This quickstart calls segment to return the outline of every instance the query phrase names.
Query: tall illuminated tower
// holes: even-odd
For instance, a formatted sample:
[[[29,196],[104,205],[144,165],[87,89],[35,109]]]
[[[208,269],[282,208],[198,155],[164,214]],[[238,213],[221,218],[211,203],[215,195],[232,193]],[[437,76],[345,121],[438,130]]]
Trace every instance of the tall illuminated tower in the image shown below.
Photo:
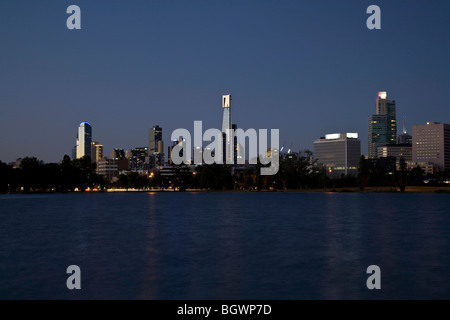
[[[231,95],[223,95],[222,98],[223,117],[222,124],[222,131],[224,138],[224,145],[223,152],[224,152],[223,156],[225,163],[232,164],[234,159],[233,154],[234,147],[234,143],[232,128],[232,122],[231,99]],[[227,132],[229,133],[227,136]]]
[[[97,163],[101,160],[103,159],[103,145],[99,144],[99,142],[95,141],[93,141],[91,147],[91,161]]]
[[[376,101],[376,115],[369,116],[368,123],[369,128],[368,133],[368,156],[372,159],[377,158],[377,151],[378,147],[388,144],[395,144],[397,137],[396,112],[396,104],[395,100],[387,100],[387,93],[383,91],[384,92],[379,92]]]
[[[164,153],[163,149],[162,130],[161,126],[156,125],[149,129],[148,150],[149,163],[155,166],[160,166],[164,165]]]
[[[76,159],[80,158],[84,156],[91,156],[92,134],[92,129],[91,125],[87,122],[83,122],[79,125],[78,130],[78,134],[76,142]]]

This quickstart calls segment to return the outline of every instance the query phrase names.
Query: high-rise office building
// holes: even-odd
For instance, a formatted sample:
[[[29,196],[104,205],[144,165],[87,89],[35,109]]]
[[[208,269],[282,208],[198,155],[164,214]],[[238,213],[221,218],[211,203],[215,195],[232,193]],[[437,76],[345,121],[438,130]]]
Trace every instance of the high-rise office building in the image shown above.
[[[231,99],[231,95],[223,95],[222,98],[223,117],[222,124],[222,132],[224,139],[223,158],[225,163],[230,164],[234,163],[234,158],[233,154],[234,148],[234,143],[232,121]]]
[[[407,133],[406,124],[406,116],[403,116],[402,134],[397,137],[396,145],[395,143],[389,143],[378,147],[377,152],[377,156],[380,160],[382,158],[395,157],[397,170],[400,170],[400,159],[403,158],[410,165],[412,161],[412,136]]]
[[[157,152],[162,153],[163,151],[159,149],[159,142],[162,141],[162,128],[157,125],[149,129],[149,137],[148,141],[149,141],[148,149],[148,153],[150,154],[159,153]]]
[[[95,141],[96,142],[92,142],[91,147],[91,158],[92,162],[98,163],[103,157],[103,145],[102,145]]]
[[[110,159],[113,160],[121,160],[126,159],[125,157],[125,153],[124,149],[118,148],[114,148],[116,149],[111,150],[110,155]]]
[[[144,169],[145,165],[146,157],[148,157],[148,148],[146,147],[137,147],[130,150],[127,150],[125,154],[126,159],[129,161],[130,167],[131,170],[135,170]]]
[[[87,122],[83,122],[79,125],[78,130],[78,134],[76,142],[76,159],[80,158],[84,156],[91,156],[92,131],[92,129],[91,125]]]
[[[438,166],[440,170],[445,170],[450,169],[450,124],[442,124],[435,122],[428,122],[424,125],[417,125],[413,126],[412,133],[413,138],[412,151],[413,162],[420,163],[430,163]]]
[[[377,158],[377,153],[378,147],[388,144],[386,134],[387,130],[386,115],[373,115],[369,116],[368,123],[368,156],[371,160]]]
[[[149,163],[153,166],[160,166],[164,165],[164,153],[163,148],[164,146],[162,138],[162,128],[157,125],[149,129],[148,150],[148,155]]]
[[[325,166],[329,175],[334,177],[338,177],[343,174],[348,174],[357,175],[361,152],[361,144],[357,133],[352,133],[342,134],[338,133],[336,134],[328,134],[314,142],[314,154],[317,162]]]
[[[376,101],[376,114],[368,117],[368,156],[372,159],[377,158],[377,151],[378,147],[388,144],[395,144],[397,137],[396,112],[396,104],[395,100],[387,100],[387,92],[379,92]]]

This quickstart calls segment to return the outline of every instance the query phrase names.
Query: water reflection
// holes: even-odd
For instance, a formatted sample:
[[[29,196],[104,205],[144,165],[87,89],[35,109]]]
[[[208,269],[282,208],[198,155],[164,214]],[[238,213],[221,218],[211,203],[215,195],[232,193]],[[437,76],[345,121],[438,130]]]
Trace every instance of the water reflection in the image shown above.
[[[158,237],[158,221],[157,216],[158,212],[157,203],[157,194],[154,192],[149,192],[147,199],[148,206],[146,209],[146,217],[144,225],[145,235],[142,243],[144,250],[143,256],[142,277],[139,296],[140,299],[158,299],[159,285],[158,279],[161,277],[157,272],[162,268],[159,262],[160,248]]]
[[[88,299],[370,299],[376,298],[450,299],[450,275],[447,271],[450,263],[450,215],[448,210],[450,199],[447,195],[426,194],[302,193],[160,193],[87,194],[25,197],[18,201],[0,201],[0,239],[2,246],[0,253],[0,298],[59,299],[81,298]],[[65,289],[65,268],[71,264],[79,264],[82,270],[82,291],[74,293]],[[366,287],[366,268],[372,264],[380,265],[382,273],[382,291],[369,291]]]

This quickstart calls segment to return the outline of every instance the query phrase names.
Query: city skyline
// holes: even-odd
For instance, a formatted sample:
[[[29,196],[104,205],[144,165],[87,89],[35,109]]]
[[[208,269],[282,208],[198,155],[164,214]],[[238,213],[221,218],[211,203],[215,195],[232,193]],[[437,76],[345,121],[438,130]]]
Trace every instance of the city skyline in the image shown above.
[[[0,243],[0,300],[140,300],[150,302],[156,315],[198,318],[235,318],[253,316],[282,319],[304,312],[294,304],[314,300],[450,300],[450,48],[450,0],[386,0],[306,1],[288,0],[46,1],[0,0]]]
[[[72,159],[80,158],[84,155],[96,154],[99,152],[97,148],[101,147],[100,154],[104,155],[108,153],[103,153],[103,145],[97,141],[93,141],[91,124],[87,121],[84,121],[79,124],[77,132],[76,143],[72,150]],[[154,160],[148,159],[149,163],[155,163],[157,158],[160,164],[169,163],[170,150],[166,153],[164,149],[163,129],[158,125],[153,125],[148,131],[148,140],[146,149],[149,150],[149,156],[153,154]],[[412,125],[410,131],[406,130],[405,120],[406,116],[403,116],[402,131],[397,134],[397,123],[394,124],[394,129],[389,129],[385,128],[385,130],[392,131],[395,129],[395,138],[393,133],[386,141],[377,144],[381,146],[395,146],[405,144],[399,139],[405,137],[413,138],[408,132],[412,132],[414,127],[426,125],[430,123],[436,123],[441,124],[441,122],[433,121]],[[374,117],[387,112],[389,105],[393,105],[393,117],[395,120],[395,100],[387,100],[387,91],[382,91],[377,93],[376,104],[376,114],[369,117],[369,124],[367,132],[369,133],[367,141],[370,146],[370,136],[371,134],[370,121]],[[221,131],[224,132],[228,124],[232,122],[231,115],[231,95],[222,95],[222,122]],[[115,159],[112,154],[120,150],[124,153],[122,158],[125,158],[125,151],[130,152],[136,149],[140,149],[144,147],[134,145],[133,147],[125,148],[115,146],[111,148],[110,157],[100,157],[100,159]],[[316,144],[320,139],[338,139],[334,138],[322,137],[318,140],[313,141],[313,148],[310,149],[306,148],[296,150],[289,148],[287,153],[305,151],[311,151],[315,150]],[[361,148],[360,154],[370,158],[370,148],[367,153],[363,153]],[[339,133],[328,134],[326,136],[334,136],[338,135],[343,136]],[[361,133],[355,132],[350,135],[356,135],[356,140]],[[280,145],[281,150],[288,147],[285,145]],[[23,157],[19,157],[9,162],[11,163]],[[233,123],[232,130],[238,129]],[[358,140],[360,144],[365,140]],[[441,125],[449,126],[445,123]],[[378,154],[375,158],[379,158]],[[64,154],[69,156],[69,153]],[[28,157],[31,155],[24,155]]]
[[[3,45],[0,54],[0,161],[11,162],[23,156],[34,156],[47,162],[59,162],[64,154],[71,154],[66,142],[73,140],[73,128],[87,118],[95,128],[94,139],[104,145],[105,150],[116,148],[130,149],[147,145],[147,129],[156,124],[164,128],[163,141],[169,142],[172,130],[201,119],[206,127],[215,128],[221,123],[221,114],[214,111],[222,94],[231,93],[234,98],[233,113],[240,128],[280,128],[280,145],[292,146],[292,150],[313,149],[313,141],[326,132],[358,132],[362,138],[367,128],[367,116],[373,114],[373,100],[376,92],[387,91],[397,102],[397,119],[407,115],[409,134],[413,125],[431,121],[450,123],[450,79],[449,75],[450,33],[446,24],[450,3],[443,1],[428,3],[424,1],[399,2],[381,2],[382,30],[367,30],[366,25],[368,1],[330,2],[300,4],[286,1],[261,3],[251,2],[179,3],[174,4],[128,2],[126,6],[117,3],[111,4],[106,12],[101,4],[77,1],[82,13],[82,29],[69,31],[65,26],[67,2],[22,4],[17,1],[0,3],[0,40]],[[366,153],[367,139],[362,139],[361,149]],[[234,24],[223,24],[230,18]]]
[[[369,146],[367,154],[361,152],[361,141],[359,138],[360,133],[350,133],[344,134],[338,133],[328,134],[314,141],[314,146],[312,150],[308,149],[292,150],[284,145],[280,147],[280,152],[286,149],[285,153],[293,153],[303,151],[313,151],[314,158],[318,159],[323,157],[316,155],[315,149],[319,142],[332,142],[337,139],[339,141],[343,139],[347,141],[347,135],[350,140],[356,139],[358,143],[359,155],[355,158],[353,153],[352,166],[353,173],[357,172],[357,167],[359,160],[359,156],[363,155],[370,159],[374,159],[382,157],[386,157],[388,153],[385,147],[395,148],[400,147],[400,155],[402,155],[403,150],[401,147],[407,145],[411,150],[412,137],[408,132],[406,125],[406,116],[403,116],[402,130],[399,134],[397,131],[396,110],[396,100],[388,100],[388,94],[385,90],[377,93],[376,104],[376,114],[369,116],[368,137],[367,141]],[[164,149],[163,130],[159,125],[154,125],[148,131],[148,157],[146,162],[154,167],[156,163],[162,165],[171,163],[171,146],[169,145],[167,154]],[[223,153],[225,158],[226,149],[228,144],[232,148],[233,144],[227,142],[225,135],[227,130],[235,130],[238,128],[236,124],[232,124],[231,94],[222,95],[222,123],[221,130],[224,136],[224,144]],[[371,156],[371,138],[373,133],[382,130],[382,139],[372,143],[378,147],[372,147],[375,156]],[[112,149],[110,159],[118,158],[111,155],[119,149],[123,154],[123,160],[125,157],[125,150],[131,154],[133,150],[143,148],[134,146],[133,148],[116,148]],[[373,119],[378,120],[379,118],[383,120],[384,125],[376,130],[372,128],[371,123]],[[237,148],[235,150],[234,161],[236,163]],[[412,130],[421,124],[411,126]],[[378,151],[379,147],[384,147],[383,151]],[[234,141],[235,149],[237,143],[235,136]],[[86,122],[81,122],[80,127],[84,125]],[[411,161],[408,155],[406,160]],[[177,144],[181,137],[173,145]],[[344,169],[346,175],[348,169]],[[332,156],[328,153],[327,157]],[[199,146],[193,146],[194,149]],[[99,142],[91,142],[94,144]]]

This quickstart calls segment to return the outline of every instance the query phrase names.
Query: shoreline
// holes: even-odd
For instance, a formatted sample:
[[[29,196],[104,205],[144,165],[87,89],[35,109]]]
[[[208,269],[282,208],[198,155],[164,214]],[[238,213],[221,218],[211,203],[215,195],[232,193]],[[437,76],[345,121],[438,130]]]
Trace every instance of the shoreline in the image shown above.
[[[26,192],[1,192],[0,194],[55,194],[74,193],[79,194],[83,193],[85,194],[108,193],[122,193],[126,192],[139,193],[145,192],[146,193],[172,192],[173,193],[185,192],[190,193],[215,193],[220,192],[227,193],[405,193],[403,194],[412,193],[450,193],[450,186],[416,186],[406,187],[405,191],[401,192],[399,187],[389,187],[382,186],[378,187],[367,187],[362,191],[357,187],[344,187],[320,189],[300,189],[278,190],[217,190],[195,189],[187,189],[182,191],[178,190],[170,189],[127,189],[113,188],[102,191],[74,191],[64,192],[48,191]]]

